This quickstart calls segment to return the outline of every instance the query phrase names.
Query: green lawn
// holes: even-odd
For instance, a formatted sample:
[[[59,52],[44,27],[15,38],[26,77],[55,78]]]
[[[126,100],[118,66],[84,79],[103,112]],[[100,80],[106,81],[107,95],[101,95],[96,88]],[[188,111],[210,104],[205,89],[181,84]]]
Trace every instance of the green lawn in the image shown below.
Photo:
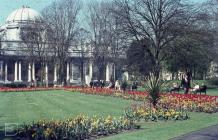
[[[218,96],[218,87],[213,87],[215,88],[211,88],[207,89],[207,95]],[[183,94],[184,94],[184,90],[181,90],[180,93]],[[202,93],[203,95],[205,94],[203,93]],[[199,93],[198,92],[198,94],[199,94]]]
[[[107,116],[105,115],[121,116],[123,112],[124,108],[130,105],[133,101],[117,98],[100,96],[88,95],[63,91],[46,91],[42,92],[22,92],[0,93],[0,126],[1,134],[3,134],[4,123],[17,123],[21,124],[44,119],[50,120],[53,119],[65,119],[83,113],[91,116],[95,114],[96,115],[100,115]],[[214,124],[218,124],[218,113],[214,114],[196,113],[190,113],[191,119],[187,121],[181,121],[159,122],[155,123],[155,122],[142,123],[142,130],[137,131],[133,132],[124,133],[117,135],[105,138],[103,139],[115,140],[119,139],[140,140],[140,139],[145,140],[163,140],[178,136],[191,131],[198,130],[201,128],[209,126]],[[4,139],[1,136],[0,139]]]
[[[179,121],[173,122],[175,121],[167,122],[159,122],[143,123],[142,127],[143,129],[139,131],[128,133],[119,134],[111,137],[108,137],[101,140],[167,140],[171,138],[176,137],[189,132],[198,130],[205,127],[213,125],[218,124],[218,113],[214,114],[196,113],[190,113],[191,119],[184,121]]]
[[[218,96],[218,87],[214,87],[212,88],[208,88],[207,91],[207,95]],[[145,91],[145,89],[141,87],[137,90],[140,91]],[[180,92],[178,93],[184,94],[184,90],[180,90]],[[203,92],[202,94],[204,94]],[[199,94],[199,93],[198,92],[198,94]]]
[[[215,88],[211,88],[207,89],[207,95],[218,96],[218,87],[213,87]],[[184,90],[180,90],[180,92],[178,93],[184,94]],[[204,95],[206,93],[201,93]],[[198,94],[199,94],[199,93],[198,92]]]
[[[211,88],[207,90],[207,94],[209,95],[218,96],[218,87],[214,88]]]
[[[16,123],[31,122],[35,120],[44,119],[64,119],[78,115],[82,113],[89,115],[110,115],[119,116],[123,114],[123,109],[133,102],[129,100],[123,100],[118,98],[98,96],[88,95],[76,93],[61,91],[44,91],[42,92],[28,92],[4,93],[0,93],[0,123],[2,124],[6,122]]]

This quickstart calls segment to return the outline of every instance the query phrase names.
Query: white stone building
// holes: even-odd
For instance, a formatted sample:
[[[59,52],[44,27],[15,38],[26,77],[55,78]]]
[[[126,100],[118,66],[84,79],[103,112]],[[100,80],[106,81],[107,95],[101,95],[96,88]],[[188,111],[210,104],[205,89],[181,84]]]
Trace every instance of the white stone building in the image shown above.
[[[39,25],[43,24],[43,17],[36,11],[28,7],[23,7],[16,10],[11,13],[6,20],[5,24],[0,26],[0,68],[0,81],[4,83],[11,82],[29,82],[38,80],[40,71],[39,67],[38,62],[28,60],[27,54],[25,50],[26,45],[21,38],[21,32],[25,30],[31,30]],[[65,72],[66,77],[66,81],[70,81],[72,83],[76,84],[81,82],[81,72],[80,65],[77,61],[81,58],[80,49],[76,50],[72,50],[69,60],[66,63],[66,68]],[[85,54],[84,76],[86,84],[88,84],[92,78],[94,73],[95,69],[91,60],[91,54]],[[44,79],[48,84],[48,82],[52,83],[56,83],[58,75],[57,74],[57,69],[56,65],[52,65],[48,62],[45,67],[44,71],[45,75]],[[106,67],[106,81],[110,81],[109,80],[112,74],[112,64],[108,63]],[[89,45],[85,46],[89,48]]]

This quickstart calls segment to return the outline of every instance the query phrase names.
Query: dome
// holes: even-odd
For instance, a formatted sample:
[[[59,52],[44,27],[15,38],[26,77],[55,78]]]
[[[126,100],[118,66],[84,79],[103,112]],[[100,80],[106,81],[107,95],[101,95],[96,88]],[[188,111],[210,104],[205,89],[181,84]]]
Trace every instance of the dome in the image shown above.
[[[40,22],[42,18],[40,14],[36,11],[28,7],[24,7],[23,5],[23,7],[14,11],[7,17],[6,21],[7,23],[20,22]]]

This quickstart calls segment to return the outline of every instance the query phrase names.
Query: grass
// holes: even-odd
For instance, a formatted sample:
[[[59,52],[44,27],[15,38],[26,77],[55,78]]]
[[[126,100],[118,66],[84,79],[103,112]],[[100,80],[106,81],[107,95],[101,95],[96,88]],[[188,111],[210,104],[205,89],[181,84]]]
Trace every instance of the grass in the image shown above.
[[[218,124],[218,113],[214,114],[196,113],[190,113],[191,119],[184,121],[179,121],[173,122],[175,121],[161,122],[156,122],[146,123],[142,123],[142,130],[130,133],[124,133],[120,134],[110,137],[103,138],[102,140],[166,140],[194,131],[213,125]]]
[[[212,88],[208,88],[207,91],[207,95],[218,96],[218,87],[214,87]],[[139,86],[138,91],[145,91],[145,88],[140,87]],[[178,93],[184,94],[184,90],[180,90],[180,92]],[[202,94],[204,94],[203,92]],[[199,94],[199,93],[198,92],[198,94]]]
[[[218,87],[213,87],[215,88],[211,88],[207,89],[207,95],[216,96],[218,96]],[[184,94],[184,90],[180,90],[180,92],[178,93]],[[204,95],[206,93],[201,93]],[[199,93],[198,92],[198,94],[199,94]]]
[[[218,87],[213,87],[215,88],[211,88],[207,90],[207,94],[209,95],[218,96]]]
[[[0,93],[0,124],[7,122],[16,123],[30,122],[35,121],[41,119],[64,119],[78,115],[82,113],[89,115],[102,115],[104,116],[109,115],[118,116],[122,115],[124,108],[131,104],[132,101],[128,100],[123,100],[118,98],[108,97],[106,98],[102,96],[95,96],[76,93],[67,92],[63,91],[45,91],[43,92],[32,92]]]
[[[44,119],[48,120],[55,119],[57,120],[62,119],[66,119],[77,115],[82,113],[86,114],[90,116],[95,115],[108,116],[106,115],[119,116],[123,115],[123,110],[134,101],[119,99],[121,98],[108,97],[92,95],[88,95],[63,91],[45,91],[43,92],[22,92],[0,93],[0,128],[3,135],[4,123],[17,123],[21,124]],[[190,113],[191,119],[184,121],[179,121],[157,122],[153,122],[141,123],[142,127],[142,130],[126,133],[119,134],[114,136],[103,138],[105,140],[115,140],[119,139],[132,140],[164,140],[172,138],[189,132],[198,130],[202,128],[216,124],[218,124],[218,113],[214,114],[196,113]],[[216,94],[217,90],[213,89],[210,94]],[[3,136],[0,138],[3,139]]]
[[[218,96],[218,87],[213,87],[215,88],[211,88],[207,89],[207,95],[216,96]],[[184,90],[180,90],[179,94],[180,92],[180,94],[184,94]],[[200,93],[204,95],[206,93]],[[199,93],[198,92],[198,94],[199,94]]]

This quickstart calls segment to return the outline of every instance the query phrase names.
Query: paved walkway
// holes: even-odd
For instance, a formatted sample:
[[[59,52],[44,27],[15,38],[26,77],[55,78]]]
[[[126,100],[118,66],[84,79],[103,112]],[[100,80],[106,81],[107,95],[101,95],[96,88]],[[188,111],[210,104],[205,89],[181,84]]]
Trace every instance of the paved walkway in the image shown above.
[[[201,130],[189,133],[176,138],[170,139],[173,140],[218,140],[218,125],[213,125],[215,126],[212,126],[202,129]]]

